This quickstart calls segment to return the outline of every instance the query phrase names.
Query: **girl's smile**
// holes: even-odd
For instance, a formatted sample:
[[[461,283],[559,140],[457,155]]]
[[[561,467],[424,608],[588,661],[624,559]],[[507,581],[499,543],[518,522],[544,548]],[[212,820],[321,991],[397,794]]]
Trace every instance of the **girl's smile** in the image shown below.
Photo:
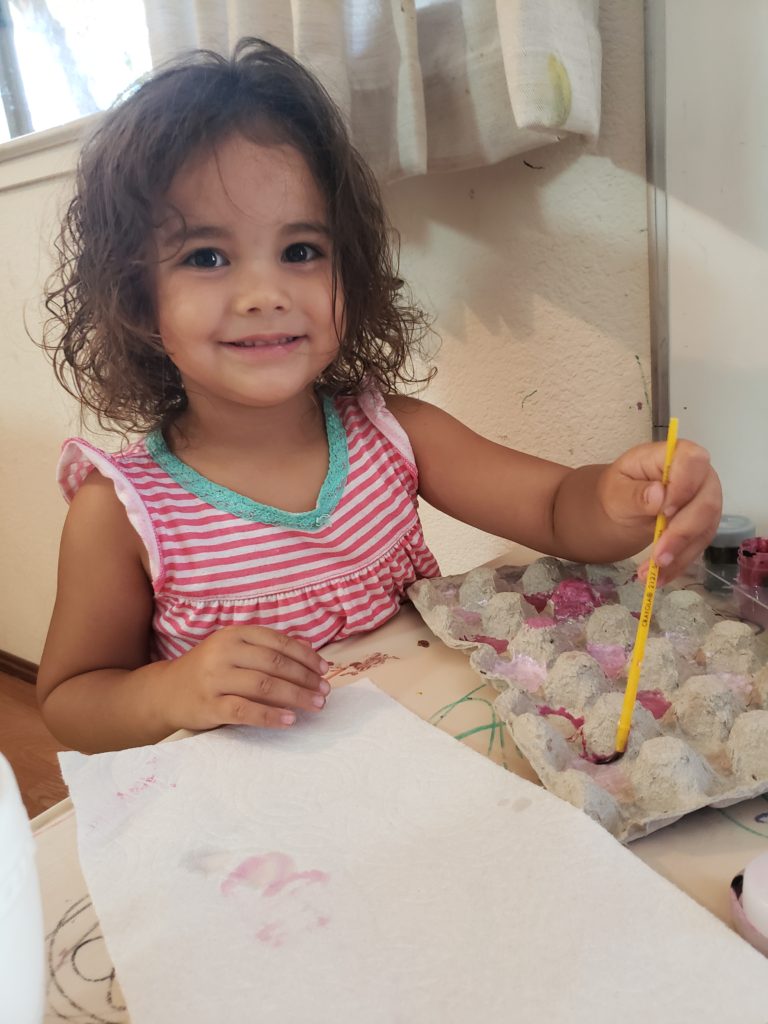
[[[181,373],[192,416],[236,407],[271,408],[305,398],[313,383],[338,353],[337,325],[342,317],[342,301],[333,302],[333,247],[326,223],[325,202],[302,155],[290,145],[259,145],[240,136],[232,136],[211,152],[185,165],[173,181],[165,199],[156,236],[158,259],[154,274],[154,292],[158,329],[165,349]]]
[[[228,341],[222,341],[220,345],[240,351],[246,351],[265,355],[276,354],[295,350],[299,343],[306,339],[306,335],[293,336],[289,335],[254,335],[249,337]]]

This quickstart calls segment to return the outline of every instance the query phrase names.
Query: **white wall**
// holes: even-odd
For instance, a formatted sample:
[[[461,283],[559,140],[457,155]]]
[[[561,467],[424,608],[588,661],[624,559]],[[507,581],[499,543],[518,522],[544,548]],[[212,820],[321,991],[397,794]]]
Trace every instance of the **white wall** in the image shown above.
[[[603,0],[600,25],[604,51],[603,117],[600,141],[591,152],[574,139],[477,171],[406,180],[390,188],[386,196],[391,216],[403,232],[403,274],[437,316],[436,327],[442,338],[438,375],[425,396],[494,440],[569,464],[609,460],[626,447],[650,438],[650,379],[642,5],[625,0]],[[444,572],[460,572],[510,549],[510,545],[425,509],[423,516]]]
[[[681,418],[681,428],[708,447],[723,481],[725,510],[750,515],[760,533],[768,533],[768,342],[768,127],[764,103],[768,90],[768,5],[764,0],[674,0],[666,5],[666,158],[668,229],[671,411]]]
[[[65,193],[69,181],[61,176],[61,169],[71,167],[76,153],[74,146],[64,146],[0,163],[0,309],[2,313],[2,347],[0,351],[0,583],[0,649],[37,663],[54,595],[58,539],[65,511],[53,478],[59,442],[76,427],[77,411],[55,382],[50,367],[26,333],[40,337],[39,294],[49,267],[48,250],[61,196]]]
[[[650,435],[648,312],[644,148],[642,6],[629,0],[604,0],[601,28],[604,48],[603,124],[600,142],[590,152],[573,139],[482,170],[403,181],[385,191],[390,213],[403,238],[402,269],[414,292],[434,314],[442,342],[438,356],[439,374],[426,396],[493,439],[571,464],[607,460]],[[59,392],[46,361],[26,336],[22,320],[25,302],[31,333],[40,331],[35,302],[47,267],[45,252],[67,179],[55,176],[72,167],[72,146],[0,163],[0,306],[4,331],[0,369],[0,649],[37,662],[54,594],[56,550],[65,508],[52,479],[60,440],[74,429],[75,410]],[[510,549],[509,545],[424,509],[428,538],[446,572],[461,571]],[[29,173],[46,179],[25,185]]]

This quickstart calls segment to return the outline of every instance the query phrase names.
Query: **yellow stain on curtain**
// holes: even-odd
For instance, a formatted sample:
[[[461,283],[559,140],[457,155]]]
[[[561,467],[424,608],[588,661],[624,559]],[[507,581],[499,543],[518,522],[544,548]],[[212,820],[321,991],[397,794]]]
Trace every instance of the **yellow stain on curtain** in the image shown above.
[[[564,125],[570,115],[572,100],[572,93],[570,81],[566,68],[555,54],[550,53],[548,60],[548,73],[552,94],[552,127]]]

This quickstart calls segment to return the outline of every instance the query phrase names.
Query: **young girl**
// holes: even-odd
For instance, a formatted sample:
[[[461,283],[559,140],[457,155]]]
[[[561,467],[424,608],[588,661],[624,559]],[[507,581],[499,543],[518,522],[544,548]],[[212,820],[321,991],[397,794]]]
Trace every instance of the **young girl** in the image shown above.
[[[381,624],[396,612],[413,580],[439,573],[416,516],[417,495],[467,523],[534,548],[575,560],[603,562],[628,556],[648,544],[661,506],[672,520],[655,553],[669,578],[693,558],[712,537],[720,516],[720,487],[702,448],[680,442],[666,494],[661,482],[664,444],[641,444],[609,465],[569,469],[486,441],[434,406],[396,394],[399,385],[417,380],[408,357],[425,329],[424,316],[404,300],[387,241],[386,223],[374,178],[348,140],[340,115],[319,83],[284,52],[258,40],[241,40],[232,60],[200,51],[158,72],[109,112],[81,153],[75,190],[58,243],[59,269],[45,297],[52,316],[47,341],[59,378],[99,419],[145,436],[118,454],[107,454],[81,438],[65,442],[58,476],[70,506],[61,542],[58,593],[37,683],[44,717],[52,731],[70,746],[91,752],[153,742],[179,728],[202,729],[229,723],[288,729],[300,710],[320,712],[329,691],[322,645]]]

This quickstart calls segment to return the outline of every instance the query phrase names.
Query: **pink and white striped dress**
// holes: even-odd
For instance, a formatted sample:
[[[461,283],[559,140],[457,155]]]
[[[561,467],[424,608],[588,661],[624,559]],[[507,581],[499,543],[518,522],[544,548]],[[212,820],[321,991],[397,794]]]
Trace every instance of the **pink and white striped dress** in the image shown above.
[[[112,480],[117,494],[147,550],[155,599],[153,658],[168,659],[184,653],[216,629],[229,624],[259,624],[304,639],[316,647],[376,627],[394,615],[405,598],[406,588],[418,578],[439,575],[439,567],[425,542],[417,512],[417,470],[409,440],[377,392],[368,391],[358,396],[323,400],[329,444],[329,469],[314,510],[295,514],[262,505],[205,479],[170,453],[158,431],[119,454],[107,454],[81,438],[65,441],[58,468],[58,481],[68,502],[93,468]]]

